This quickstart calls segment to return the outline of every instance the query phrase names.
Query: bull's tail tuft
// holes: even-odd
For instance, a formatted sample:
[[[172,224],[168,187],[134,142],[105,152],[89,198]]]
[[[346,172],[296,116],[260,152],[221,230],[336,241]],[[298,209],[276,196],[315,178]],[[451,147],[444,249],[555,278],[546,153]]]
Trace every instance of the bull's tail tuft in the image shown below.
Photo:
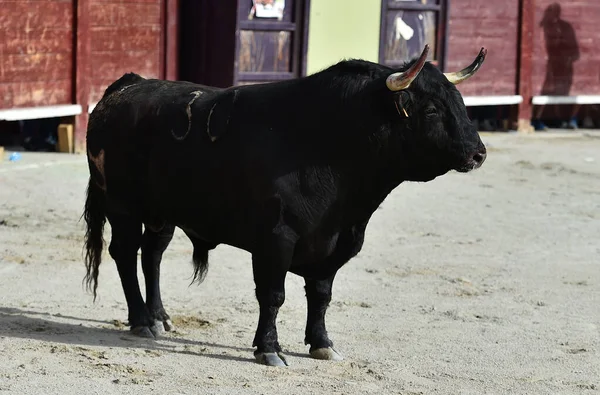
[[[202,283],[207,273],[209,264],[208,258],[209,252],[205,247],[196,245],[194,242],[193,262],[194,270],[193,276],[192,283],[197,282],[198,284]]]
[[[84,239],[85,245],[85,258],[86,274],[84,278],[88,292],[92,288],[95,302],[98,283],[99,268],[101,261],[104,243],[103,233],[106,220],[105,211],[105,197],[101,188],[90,178],[88,185],[84,211],[83,216],[86,222],[87,226]]]

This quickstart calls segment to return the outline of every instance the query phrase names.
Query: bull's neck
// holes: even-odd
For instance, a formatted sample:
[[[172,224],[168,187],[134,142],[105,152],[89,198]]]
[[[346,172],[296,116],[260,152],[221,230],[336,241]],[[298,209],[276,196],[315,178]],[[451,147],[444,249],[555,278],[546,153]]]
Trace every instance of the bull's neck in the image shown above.
[[[396,171],[385,166],[372,166],[359,176],[355,177],[350,180],[350,191],[347,203],[354,208],[360,208],[358,215],[360,217],[369,218],[373,213],[393,190],[404,181],[403,177]]]
[[[400,157],[401,153],[396,151],[399,147],[395,146],[388,140],[389,134],[384,127],[375,124],[370,130],[360,131],[366,138],[360,139],[355,146],[357,151],[353,153],[347,158],[350,171],[347,172],[345,183],[348,187],[347,207],[351,207],[351,211],[356,210],[359,222],[361,218],[368,219],[391,192],[406,179],[405,161]]]

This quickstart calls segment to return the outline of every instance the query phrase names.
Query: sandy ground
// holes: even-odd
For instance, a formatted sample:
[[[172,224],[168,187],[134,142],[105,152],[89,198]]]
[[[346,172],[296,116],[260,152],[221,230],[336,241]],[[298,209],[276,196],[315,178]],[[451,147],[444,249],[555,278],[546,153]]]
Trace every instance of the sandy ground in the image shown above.
[[[334,299],[328,313],[328,330],[345,361],[333,362],[310,360],[303,342],[306,309],[302,279],[290,274],[287,280],[287,298],[279,316],[279,335],[291,366],[275,369],[254,363],[251,346],[258,314],[248,253],[222,245],[211,254],[211,267],[203,285],[191,285],[191,244],[180,230],[164,256],[162,284],[165,307],[174,319],[178,330],[156,341],[131,337],[125,328],[126,308],[116,269],[107,253],[100,274],[99,297],[95,304],[83,287],[82,239],[84,222],[80,219],[88,170],[83,156],[25,153],[20,161],[0,163],[0,394],[192,394],[203,393],[226,394],[369,394],[562,394],[599,393],[600,383],[600,133],[539,136],[483,135],[490,153],[484,167],[470,175],[451,173],[427,184],[403,184],[389,196],[370,222],[364,251],[341,270],[334,286]]]

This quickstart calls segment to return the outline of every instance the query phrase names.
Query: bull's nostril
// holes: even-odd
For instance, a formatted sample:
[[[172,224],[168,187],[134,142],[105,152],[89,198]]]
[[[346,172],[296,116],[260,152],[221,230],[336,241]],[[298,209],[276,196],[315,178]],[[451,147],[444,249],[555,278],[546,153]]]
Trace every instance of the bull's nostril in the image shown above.
[[[486,157],[486,154],[484,153],[476,153],[473,157],[473,159],[477,164],[481,165],[484,161]]]

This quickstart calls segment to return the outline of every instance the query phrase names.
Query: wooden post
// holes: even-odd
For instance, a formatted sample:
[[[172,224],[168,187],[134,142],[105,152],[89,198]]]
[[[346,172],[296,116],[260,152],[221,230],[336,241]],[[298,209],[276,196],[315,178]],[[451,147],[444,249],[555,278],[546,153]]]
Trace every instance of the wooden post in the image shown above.
[[[91,61],[91,43],[89,31],[90,0],[74,0],[75,12],[75,27],[76,31],[75,38],[74,54],[75,88],[74,90],[75,102],[82,106],[82,113],[75,118],[75,139],[74,144],[76,153],[81,153],[86,151],[86,136],[88,120],[89,116],[88,111],[91,80],[91,71],[90,67]]]
[[[525,133],[531,133],[535,130],[531,124],[533,106],[532,101],[532,60],[534,48],[534,37],[533,37],[535,17],[535,0],[519,0],[519,21],[520,28],[519,32],[518,59],[518,79],[517,84],[518,90],[518,94],[522,96],[523,100],[518,106],[516,119],[517,123],[517,131]]]
[[[73,143],[73,125],[69,124],[59,124],[57,134],[58,136],[57,149],[59,152],[72,153],[74,148]]]

